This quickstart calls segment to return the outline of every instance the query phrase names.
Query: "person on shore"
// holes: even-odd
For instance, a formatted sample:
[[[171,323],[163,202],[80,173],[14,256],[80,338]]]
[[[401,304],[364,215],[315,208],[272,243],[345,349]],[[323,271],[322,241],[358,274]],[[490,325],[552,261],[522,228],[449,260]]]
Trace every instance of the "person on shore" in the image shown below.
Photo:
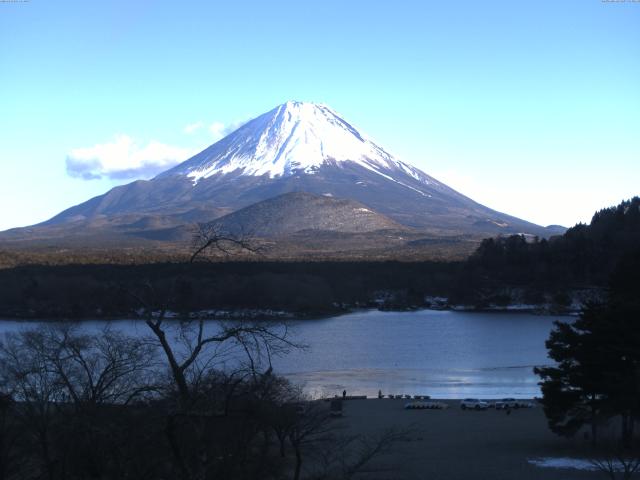
[[[343,399],[346,399],[346,390],[347,389],[343,390]]]

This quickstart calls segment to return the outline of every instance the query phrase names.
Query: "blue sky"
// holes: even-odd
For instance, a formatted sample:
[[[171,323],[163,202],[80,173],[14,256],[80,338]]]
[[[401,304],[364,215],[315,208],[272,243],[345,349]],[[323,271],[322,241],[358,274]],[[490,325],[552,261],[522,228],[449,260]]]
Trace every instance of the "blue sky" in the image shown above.
[[[24,3],[0,3],[0,229],[36,223],[138,175],[148,175],[211,144],[238,123],[291,99],[327,103],[389,151],[485,205],[540,224],[570,224],[589,220],[594,211],[640,193],[640,2],[608,2],[599,0],[475,1],[333,1],[311,2],[289,1],[199,2],[30,0]]]

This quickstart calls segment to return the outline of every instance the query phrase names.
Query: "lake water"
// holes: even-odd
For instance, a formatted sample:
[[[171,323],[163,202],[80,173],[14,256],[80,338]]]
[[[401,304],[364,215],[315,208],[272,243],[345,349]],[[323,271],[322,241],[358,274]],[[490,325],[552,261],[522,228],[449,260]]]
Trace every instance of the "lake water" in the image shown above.
[[[376,395],[379,389],[385,394],[426,394],[436,398],[462,398],[466,397],[497,398],[506,397],[531,398],[541,394],[532,370],[534,366],[550,364],[544,344],[555,320],[569,320],[564,317],[539,316],[521,313],[481,313],[423,310],[412,312],[391,312],[365,311],[323,319],[290,322],[296,341],[309,345],[307,351],[294,351],[285,357],[274,359],[274,371],[285,375],[295,382],[303,384],[307,392],[316,397],[339,394],[345,389],[350,394]],[[111,321],[112,326],[131,334],[142,335],[148,333],[142,321]],[[33,327],[39,322],[0,321],[0,333]],[[82,324],[83,329],[98,330],[106,324],[102,321],[87,321]]]

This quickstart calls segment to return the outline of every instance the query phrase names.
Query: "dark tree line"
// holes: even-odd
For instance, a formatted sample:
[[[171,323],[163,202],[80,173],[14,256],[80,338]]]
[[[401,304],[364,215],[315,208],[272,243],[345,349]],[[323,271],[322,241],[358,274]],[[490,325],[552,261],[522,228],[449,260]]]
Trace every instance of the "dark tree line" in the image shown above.
[[[571,303],[571,293],[577,290],[599,290],[606,286],[615,267],[622,258],[633,253],[640,244],[640,198],[635,197],[616,206],[595,213],[589,225],[579,224],[567,230],[565,234],[547,239],[518,235],[485,239],[467,261],[461,264],[451,294],[453,301],[481,306],[488,304],[507,304],[513,300],[511,292],[519,292],[520,298],[514,300],[530,304],[551,303],[561,308]]]
[[[606,285],[615,267],[622,257],[636,249],[640,243],[640,197],[635,197],[614,207],[601,210],[595,213],[589,225],[579,224],[567,230],[564,235],[553,237],[550,240],[517,236],[485,239],[466,264],[468,269],[486,277],[490,280],[515,285],[526,285],[542,287],[546,285]]]
[[[150,283],[159,294],[171,299],[170,310],[180,313],[212,309],[224,310],[259,309],[285,310],[300,315],[324,315],[342,311],[345,307],[375,305],[373,301],[383,292],[392,292],[392,304],[401,308],[422,305],[424,295],[446,295],[455,281],[456,264],[423,262],[419,263],[384,262],[237,262],[226,261],[217,263],[124,265],[23,266],[0,271],[0,317],[65,318],[70,319],[124,317],[140,307],[137,300],[129,295],[123,295],[123,288],[128,291],[137,289],[140,284]]]

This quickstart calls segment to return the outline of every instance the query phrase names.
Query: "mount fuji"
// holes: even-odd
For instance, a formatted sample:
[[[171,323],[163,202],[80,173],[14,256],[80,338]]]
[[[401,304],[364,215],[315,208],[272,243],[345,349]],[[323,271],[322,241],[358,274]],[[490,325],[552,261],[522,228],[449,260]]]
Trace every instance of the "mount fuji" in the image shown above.
[[[192,179],[194,183],[218,174],[237,173],[241,175],[258,176],[266,175],[270,178],[293,176],[297,173],[315,174],[323,167],[331,165],[341,165],[347,162],[364,168],[393,181],[398,181],[384,171],[400,171],[428,185],[434,180],[409,165],[396,159],[390,154],[367,138],[326,105],[290,101],[256,118],[191,159],[164,173],[159,178],[175,175],[182,175]]]
[[[242,228],[252,232],[256,222],[265,236],[285,237],[305,231],[348,232],[347,225],[358,225],[357,233],[385,231],[410,232],[409,237],[447,238],[465,236],[472,238],[518,233],[546,236],[563,232],[560,227],[542,227],[481,205],[386,151],[326,105],[289,101],[254,119],[193,157],[147,181],[141,180],[113,188],[108,192],[64,211],[42,224],[2,233],[2,240],[83,238],[90,243],[96,239],[113,239],[169,241],[181,237],[188,226],[217,219],[230,228]],[[286,205],[286,215],[282,214],[282,205]],[[291,216],[299,216],[299,220],[291,221]]]

